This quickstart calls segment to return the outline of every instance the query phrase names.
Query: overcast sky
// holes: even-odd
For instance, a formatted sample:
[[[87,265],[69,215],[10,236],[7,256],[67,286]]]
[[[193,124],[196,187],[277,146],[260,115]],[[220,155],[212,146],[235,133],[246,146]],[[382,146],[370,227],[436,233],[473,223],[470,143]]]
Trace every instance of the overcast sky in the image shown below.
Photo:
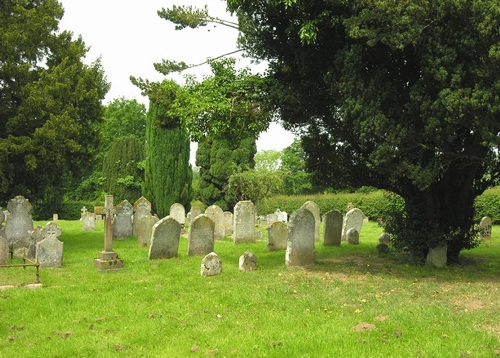
[[[164,77],[154,70],[153,63],[166,59],[181,61],[191,64],[203,63],[208,59],[236,50],[237,31],[223,26],[209,26],[199,29],[187,29],[176,31],[173,24],[157,16],[157,10],[170,7],[174,4],[181,5],[191,5],[201,8],[206,4],[210,14],[229,20],[230,16],[225,10],[226,2],[219,0],[188,1],[154,0],[59,0],[66,11],[60,23],[60,29],[72,31],[75,36],[81,35],[85,43],[90,49],[86,61],[90,63],[100,56],[107,79],[111,84],[111,88],[106,98],[106,102],[116,98],[136,99],[147,106],[148,99],[140,94],[140,90],[129,81],[130,75],[154,81],[161,81]],[[271,125],[270,130],[262,134],[257,142],[258,150],[281,150],[290,145],[294,137],[291,133],[284,130],[278,125]],[[186,73],[195,74],[201,80],[204,75],[210,74],[208,66],[204,64]],[[247,59],[240,59],[237,64],[242,67],[251,65]],[[183,76],[173,74],[170,78],[182,83]]]

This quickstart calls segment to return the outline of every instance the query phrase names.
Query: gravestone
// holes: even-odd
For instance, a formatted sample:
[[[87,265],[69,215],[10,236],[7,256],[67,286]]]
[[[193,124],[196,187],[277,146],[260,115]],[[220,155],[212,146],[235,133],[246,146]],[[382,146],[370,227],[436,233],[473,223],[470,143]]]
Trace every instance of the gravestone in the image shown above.
[[[389,254],[390,253],[390,249],[388,245],[385,243],[380,243],[376,246],[376,250],[379,255]]]
[[[119,270],[123,268],[123,261],[119,258],[117,253],[112,249],[113,231],[112,223],[113,213],[113,195],[105,195],[105,203],[104,210],[106,219],[104,223],[104,250],[99,253],[99,258],[94,259],[94,265],[98,270],[103,271]]]
[[[88,212],[86,207],[84,205],[80,211],[81,211],[81,217],[86,213]]]
[[[242,271],[252,271],[256,270],[257,266],[257,260],[255,255],[251,252],[247,251],[242,254],[239,259],[239,270]]]
[[[309,210],[303,207],[302,207],[291,214],[288,230],[288,239],[285,260],[286,266],[305,266],[314,264],[315,250],[315,219],[313,213]]]
[[[139,219],[137,223],[136,233],[138,242],[139,245],[145,247],[150,245],[153,227],[159,220],[157,216],[147,215],[149,216],[144,216]]]
[[[116,240],[127,238],[133,235],[133,222],[132,218],[133,214],[133,206],[126,200],[124,200],[114,208],[115,215],[114,219],[112,223],[113,231],[113,239]]]
[[[220,240],[224,238],[225,230],[224,216],[223,211],[219,206],[215,205],[212,205],[205,209],[205,215],[211,219],[214,223],[214,239],[216,240]]]
[[[361,210],[357,208],[353,208],[347,212],[344,218],[342,233],[342,241],[346,241],[347,237],[346,235],[349,229],[354,228],[360,235],[361,229],[365,216]]]
[[[0,225],[0,265],[6,265],[8,261],[9,255],[9,247],[7,239],[5,235],[5,228]]]
[[[254,204],[250,201],[239,201],[234,208],[234,218],[233,241],[235,244],[244,243],[256,243],[256,215],[255,208]]]
[[[62,230],[53,222],[49,222],[42,230],[44,239],[36,244],[36,256],[35,261],[42,267],[61,267],[63,260],[63,242],[59,241],[58,238],[62,233]]]
[[[54,213],[53,216],[52,222],[53,220],[53,222],[58,221],[59,218],[57,213]]]
[[[199,215],[202,214],[201,208],[197,206],[192,206],[190,210],[190,223],[192,223],[195,218]]]
[[[182,228],[183,228],[185,224],[186,216],[185,209],[183,205],[179,203],[175,203],[171,205],[169,212],[169,216],[173,217],[176,220],[180,223]]]
[[[81,215],[81,219],[83,228],[83,231],[95,231],[96,229],[96,222],[94,214],[90,212],[86,212]]]
[[[37,226],[37,227],[30,231],[31,238],[30,243],[30,244],[26,253],[26,257],[31,260],[36,260],[36,253],[37,243],[38,243],[44,239],[46,233],[46,229],[45,228],[41,226]]]
[[[220,274],[222,271],[222,262],[220,258],[215,252],[212,252],[208,254],[202,259],[201,268],[200,272],[201,276],[212,276]]]
[[[181,224],[171,216],[161,219],[153,226],[151,238],[151,244],[149,248],[149,252],[148,259],[167,259],[177,257],[181,230]]]
[[[233,234],[233,213],[229,211],[226,211],[223,213],[224,217],[224,226],[225,232],[224,236],[232,236]]]
[[[492,221],[490,217],[486,216],[481,219],[479,227],[480,233],[480,239],[483,240],[489,240],[491,239],[492,225]]]
[[[426,258],[426,265],[431,266],[438,268],[442,268],[446,266],[447,260],[447,245],[448,244],[444,243],[442,244],[437,246],[433,248],[430,248]]]
[[[204,214],[199,214],[191,224],[188,236],[188,256],[206,255],[214,250],[214,233],[215,223],[208,216]]]
[[[384,244],[388,245],[390,242],[390,236],[389,234],[384,232],[385,233],[380,234],[378,240],[380,244]]]
[[[94,209],[94,214],[96,221],[102,221],[103,219],[103,214],[104,207],[102,206],[95,206]]]
[[[346,240],[348,245],[358,245],[359,243],[359,233],[356,229],[352,228],[351,228],[347,231],[346,236]]]
[[[278,220],[278,215],[274,213],[270,214],[269,213],[266,217],[266,221],[267,225],[271,225],[273,223],[280,220]]]
[[[138,237],[137,236],[137,226],[138,222],[142,217],[151,215],[151,211],[152,207],[151,202],[146,199],[146,198],[142,196],[139,199],[134,202],[133,210],[134,209],[132,225],[132,236]]]
[[[315,221],[315,241],[319,241],[320,237],[320,225],[321,219],[320,212],[320,208],[315,202],[311,201],[307,201],[300,207],[310,210],[314,217]]]
[[[30,233],[33,228],[33,221],[30,213],[32,206],[28,199],[26,199],[22,196],[17,196],[8,202],[7,208],[10,215],[7,218],[5,229],[5,233],[9,246],[11,246],[14,251],[18,248],[28,248],[30,243],[31,235]]]
[[[343,216],[341,212],[337,210],[333,210],[326,213],[323,218],[324,227],[323,240],[323,246],[341,246],[342,231],[343,221]]]
[[[287,212],[283,211],[282,211],[279,209],[278,208],[275,212],[276,216],[277,214],[278,221],[287,222],[288,220],[288,216]]]
[[[280,221],[276,221],[267,227],[268,241],[267,247],[268,251],[273,251],[284,250],[287,248],[288,236],[288,227],[284,222]]]

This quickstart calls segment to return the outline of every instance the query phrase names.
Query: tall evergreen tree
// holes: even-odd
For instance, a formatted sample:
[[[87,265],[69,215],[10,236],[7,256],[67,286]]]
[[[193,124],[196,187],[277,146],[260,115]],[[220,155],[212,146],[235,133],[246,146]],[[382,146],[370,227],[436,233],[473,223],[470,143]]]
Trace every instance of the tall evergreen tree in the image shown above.
[[[182,121],[170,111],[171,107],[175,100],[179,86],[171,81],[164,81],[161,85],[161,91],[150,94],[150,101],[146,125],[146,156],[144,186],[143,195],[152,202],[153,210],[161,217],[168,215],[170,207],[175,202],[182,203],[188,210],[192,197],[192,169],[189,163],[190,151],[190,144],[189,135]]]

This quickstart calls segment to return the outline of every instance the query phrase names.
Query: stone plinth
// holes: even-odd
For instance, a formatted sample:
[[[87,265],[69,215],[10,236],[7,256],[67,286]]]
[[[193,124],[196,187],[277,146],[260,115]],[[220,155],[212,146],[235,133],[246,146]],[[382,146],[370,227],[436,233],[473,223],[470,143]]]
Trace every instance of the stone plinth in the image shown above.
[[[123,261],[119,258],[117,253],[113,251],[107,252],[102,250],[99,254],[99,258],[94,259],[94,266],[100,271],[105,271],[118,270],[123,269],[124,265],[123,266]]]

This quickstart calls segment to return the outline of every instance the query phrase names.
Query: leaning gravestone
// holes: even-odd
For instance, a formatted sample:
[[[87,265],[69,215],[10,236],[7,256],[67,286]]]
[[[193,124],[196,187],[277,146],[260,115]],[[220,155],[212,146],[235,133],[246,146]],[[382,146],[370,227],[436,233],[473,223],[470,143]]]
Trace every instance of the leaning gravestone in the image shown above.
[[[232,236],[233,234],[233,213],[229,211],[225,211],[223,214],[224,218],[224,228],[225,232],[224,236]]]
[[[326,213],[323,218],[324,227],[323,240],[323,246],[341,246],[342,230],[343,220],[343,216],[341,212],[337,210],[333,210]]]
[[[219,206],[215,205],[210,205],[205,211],[205,215],[211,219],[214,223],[214,236],[215,240],[220,240],[224,238],[225,230],[224,216],[223,211]]]
[[[347,231],[346,236],[346,240],[348,245],[358,245],[359,243],[359,233],[356,229],[352,228],[351,228]]]
[[[175,203],[170,206],[169,212],[169,216],[170,216],[176,220],[181,224],[181,227],[184,227],[185,223],[186,217],[185,209],[183,205],[179,203]]]
[[[188,237],[188,256],[206,255],[214,250],[214,231],[215,223],[206,214],[202,214],[197,216],[190,226]]]
[[[179,222],[170,216],[161,219],[153,226],[148,258],[151,259],[167,259],[177,257],[181,230],[181,226]]]
[[[278,221],[273,223],[267,227],[268,239],[268,243],[267,245],[268,251],[273,251],[284,250],[287,248],[288,236],[288,228],[286,224],[282,221]]]
[[[82,213],[81,218],[83,229],[83,231],[95,231],[96,229],[96,222],[94,214],[91,212],[84,212],[86,213]]]
[[[255,208],[254,204],[250,201],[239,201],[234,208],[234,219],[233,240],[235,244],[244,243],[256,243],[256,215]]]
[[[256,270],[257,266],[257,260],[255,255],[251,252],[247,251],[240,256],[239,261],[239,270],[242,271],[252,271]]]
[[[139,245],[145,247],[150,245],[153,227],[159,220],[157,216],[147,215],[149,216],[144,216],[139,219],[137,223],[136,233],[138,242]]]
[[[305,208],[311,211],[311,212],[314,216],[315,222],[315,241],[318,241],[320,238],[320,223],[321,219],[320,214],[320,208],[315,202],[311,201],[306,201],[301,207],[301,208]]]
[[[490,240],[491,238],[492,225],[492,221],[490,217],[486,216],[481,219],[479,228],[480,230],[480,239],[483,240]]]
[[[114,208],[115,212],[115,217],[112,224],[113,230],[113,239],[116,240],[123,239],[129,237],[133,235],[133,223],[132,219],[133,213],[133,206],[126,200],[124,200]]]
[[[200,272],[201,276],[212,276],[220,274],[222,271],[222,262],[218,255],[214,252],[212,252],[208,254],[202,259],[201,268]]]
[[[44,235],[44,239],[36,244],[36,262],[42,267],[61,267],[63,260],[63,242],[59,241],[57,238],[61,235],[62,231],[55,223],[49,222],[43,229]]]
[[[286,266],[305,266],[314,264],[315,250],[315,218],[311,211],[302,207],[292,213],[290,219],[286,255],[285,260]]]
[[[133,210],[134,208],[132,227],[132,235],[137,237],[137,226],[138,222],[142,217],[151,215],[151,211],[152,207],[151,202],[146,199],[146,198],[142,196],[139,199],[134,202]]]
[[[344,218],[342,233],[342,241],[346,241],[347,237],[346,235],[349,229],[354,228],[360,235],[362,226],[365,216],[361,210],[357,208],[353,208],[347,212]]]
[[[33,228],[33,221],[31,216],[29,213],[33,207],[27,198],[26,200],[23,196],[17,196],[8,202],[7,208],[10,215],[7,220],[5,229],[5,233],[9,245],[16,251],[17,248],[28,248],[31,236],[30,232]]]

